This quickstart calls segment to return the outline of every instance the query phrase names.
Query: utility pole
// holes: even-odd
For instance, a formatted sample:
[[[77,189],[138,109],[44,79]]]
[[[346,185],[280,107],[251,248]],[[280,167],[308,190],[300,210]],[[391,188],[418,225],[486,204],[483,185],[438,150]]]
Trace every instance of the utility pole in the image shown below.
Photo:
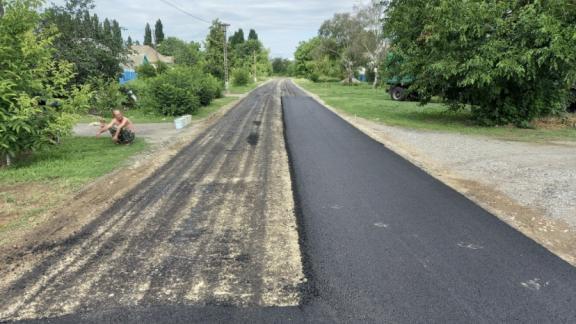
[[[253,54],[253,61],[254,59],[253,66],[253,71],[254,81],[256,84],[258,80],[257,77],[257,63],[256,56],[256,52],[254,49]]]
[[[229,88],[229,78],[228,59],[228,45],[227,32],[227,28],[231,25],[226,23],[222,23],[223,30],[224,32],[224,70],[225,92],[228,92]]]

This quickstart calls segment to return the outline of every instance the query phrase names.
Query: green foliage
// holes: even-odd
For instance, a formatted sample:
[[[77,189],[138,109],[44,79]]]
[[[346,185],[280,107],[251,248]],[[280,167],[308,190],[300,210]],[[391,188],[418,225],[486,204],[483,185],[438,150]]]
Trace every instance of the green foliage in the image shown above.
[[[249,84],[251,80],[250,79],[250,73],[245,69],[235,69],[232,74],[233,85],[236,86],[244,86]]]
[[[149,23],[146,23],[145,30],[144,40],[143,45],[153,46],[152,37],[152,32]]]
[[[6,3],[6,13],[0,20],[0,93],[0,154],[13,156],[24,151],[36,150],[48,144],[56,143],[59,137],[67,135],[71,131],[76,113],[87,110],[91,92],[90,87],[68,87],[74,76],[72,63],[53,59],[53,42],[57,36],[55,28],[39,28],[40,17],[37,11],[41,5],[41,1],[15,0]]]
[[[92,86],[94,90],[94,93],[90,102],[91,106],[90,113],[94,115],[103,116],[109,116],[114,109],[120,109],[127,100],[127,96],[122,92],[119,84],[115,81],[107,82],[101,79],[94,79],[92,82]]]
[[[415,76],[416,80],[412,87],[420,96],[425,104],[435,95],[445,99],[453,110],[463,109],[469,104],[472,108],[472,114],[480,124],[488,125],[513,123],[518,126],[526,126],[534,118],[557,113],[564,110],[569,97],[569,89],[576,81],[576,52],[574,48],[576,31],[576,5],[567,1],[465,1],[443,0],[434,1],[414,0],[395,0],[390,3],[385,28],[397,52],[404,58],[402,69],[405,74]]]
[[[253,40],[258,41],[258,35],[254,29],[250,29],[248,37],[248,40]]]
[[[224,71],[223,67],[224,61],[224,29],[221,22],[218,20],[214,20],[211,26],[205,42],[205,59],[206,63],[204,69],[206,72],[211,74],[220,80],[224,81]]]
[[[154,34],[154,38],[156,46],[157,46],[163,42],[165,37],[163,30],[163,26],[161,21],[162,20],[158,19],[155,25]]]
[[[120,64],[126,55],[126,48],[123,41],[120,27],[118,21],[106,19],[102,25],[97,15],[91,15],[90,11],[94,7],[93,0],[67,0],[63,6],[51,5],[42,16],[40,28],[45,29],[56,27],[59,32],[52,40],[52,45],[55,50],[52,56],[57,60],[63,60],[74,63],[75,70],[74,83],[81,84],[92,78],[117,79],[121,72]]]
[[[138,73],[138,77],[143,78],[143,79],[156,77],[158,73],[156,69],[152,64],[146,63],[136,68],[136,72]]]
[[[245,38],[243,29],[240,28],[240,29],[233,34],[234,35],[230,37],[229,42],[231,47],[233,48],[240,44],[244,43],[246,41]]]
[[[301,42],[295,53],[294,72],[295,75],[307,78],[316,82],[322,77],[320,76],[332,78],[341,78],[342,74],[342,70],[340,62],[337,58],[324,49],[324,42],[320,37],[316,37],[309,40],[310,41]]]
[[[168,37],[158,46],[157,50],[162,54],[168,56],[173,56],[176,64],[182,65],[186,65],[191,67],[201,63],[202,59],[202,53],[200,49],[200,44],[193,42],[188,43],[175,37]]]
[[[161,61],[158,61],[156,64],[156,73],[158,74],[162,74],[169,70],[170,67],[165,63]]]
[[[133,81],[126,85],[139,97],[138,106],[146,110],[156,111],[167,116],[174,116],[186,114],[196,114],[199,110],[201,106],[207,106],[216,98],[222,97],[222,89],[221,82],[214,77],[201,71],[200,69],[183,66],[176,66],[162,74],[152,78]]]
[[[221,98],[223,91],[222,84],[213,76],[208,74],[204,76],[204,77],[200,82],[200,86],[198,90],[198,94],[200,99],[200,103],[204,106],[208,106],[214,99]]]
[[[273,59],[271,65],[272,63],[272,70],[274,75],[288,76],[292,75],[291,74],[292,67],[291,69],[292,62],[290,60],[281,58],[278,57]]]
[[[228,59],[230,70],[244,69],[249,70],[255,80],[259,76],[270,75],[272,70],[267,51],[259,40],[255,31],[251,30],[248,40],[244,40],[244,32],[240,29],[231,36],[228,51]],[[215,76],[220,80],[224,80],[224,71],[223,67],[224,59],[223,53],[224,49],[224,29],[220,21],[215,20],[212,25],[206,40],[205,63],[204,67],[205,71]]]

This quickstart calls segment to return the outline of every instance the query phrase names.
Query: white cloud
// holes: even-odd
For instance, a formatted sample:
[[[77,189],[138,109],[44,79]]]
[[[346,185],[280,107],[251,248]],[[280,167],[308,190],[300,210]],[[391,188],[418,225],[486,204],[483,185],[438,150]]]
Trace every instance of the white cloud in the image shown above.
[[[231,30],[243,28],[246,35],[250,28],[255,28],[266,47],[271,49],[272,56],[281,56],[290,58],[299,42],[313,37],[323,21],[330,18],[334,13],[351,11],[353,6],[367,0],[239,0],[235,1],[227,0],[168,0],[179,7],[194,15],[209,21],[217,18],[231,24]],[[174,36],[189,41],[202,41],[207,33],[209,25],[203,22],[196,20],[159,0],[95,0],[95,11],[102,19],[106,17],[117,20],[125,30],[123,34],[142,41],[146,21],[153,26],[157,19],[162,19],[166,36]],[[55,0],[55,4],[62,4],[65,0]]]

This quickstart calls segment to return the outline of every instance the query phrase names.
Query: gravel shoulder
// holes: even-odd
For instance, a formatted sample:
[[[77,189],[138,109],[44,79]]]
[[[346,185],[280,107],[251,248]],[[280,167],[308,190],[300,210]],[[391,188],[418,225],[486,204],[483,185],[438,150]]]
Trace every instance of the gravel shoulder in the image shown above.
[[[523,233],[541,244],[570,263],[576,266],[576,174],[576,143],[566,142],[545,144],[508,141],[478,136],[422,131],[389,126],[364,119],[347,115],[325,104],[317,95],[306,92],[348,122],[440,180],[452,187]]]

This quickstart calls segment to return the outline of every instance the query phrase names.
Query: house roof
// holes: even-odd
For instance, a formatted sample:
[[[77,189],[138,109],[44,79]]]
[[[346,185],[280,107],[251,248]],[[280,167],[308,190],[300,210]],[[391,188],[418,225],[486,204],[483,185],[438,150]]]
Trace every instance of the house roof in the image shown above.
[[[134,45],[130,47],[130,54],[128,58],[128,63],[126,67],[131,68],[135,68],[145,63],[146,61],[151,64],[156,65],[159,61],[167,64],[173,64],[175,59],[171,56],[165,56],[159,53],[157,50],[150,46],[146,45]]]

